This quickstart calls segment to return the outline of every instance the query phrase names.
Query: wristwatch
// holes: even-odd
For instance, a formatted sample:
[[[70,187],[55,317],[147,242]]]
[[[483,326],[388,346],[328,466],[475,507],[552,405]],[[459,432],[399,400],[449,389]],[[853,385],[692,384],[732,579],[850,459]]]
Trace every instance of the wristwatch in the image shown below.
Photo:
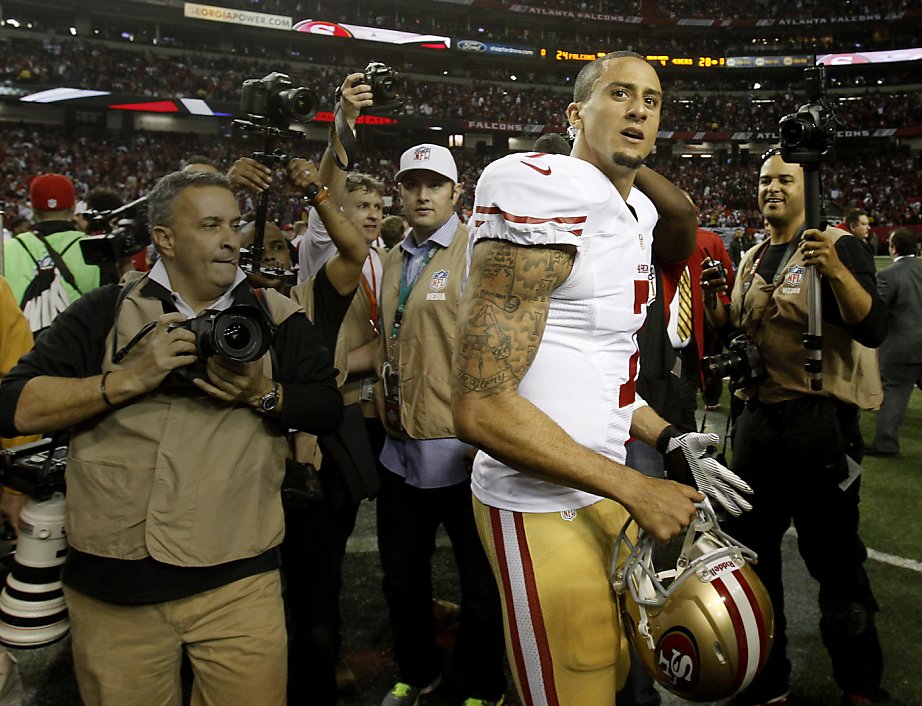
[[[272,389],[266,394],[260,398],[257,406],[258,410],[264,413],[270,413],[275,411],[278,405],[280,398],[280,386],[277,381],[273,381]]]

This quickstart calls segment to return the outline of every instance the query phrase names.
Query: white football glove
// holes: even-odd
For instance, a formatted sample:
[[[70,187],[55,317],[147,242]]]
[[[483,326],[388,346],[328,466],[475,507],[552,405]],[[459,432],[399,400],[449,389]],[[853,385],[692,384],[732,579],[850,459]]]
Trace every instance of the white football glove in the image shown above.
[[[747,483],[707,452],[708,447],[715,446],[719,441],[719,435],[711,433],[679,433],[675,427],[671,426],[662,432],[657,443],[657,448],[663,455],[667,478],[694,486],[732,515],[738,516],[745,510],[751,510],[752,506],[739,492],[750,494],[754,492]]]

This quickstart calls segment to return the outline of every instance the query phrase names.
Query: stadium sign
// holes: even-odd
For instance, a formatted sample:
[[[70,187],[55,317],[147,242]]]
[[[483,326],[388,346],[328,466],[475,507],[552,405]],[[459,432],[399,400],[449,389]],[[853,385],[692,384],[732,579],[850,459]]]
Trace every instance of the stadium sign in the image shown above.
[[[292,17],[251,11],[247,11],[208,5],[186,2],[184,6],[184,17],[212,21],[230,23],[270,29],[285,30],[292,30]]]
[[[624,15],[616,15],[605,13],[598,13],[574,10],[559,9],[527,5],[515,4],[508,7],[513,12],[542,15],[542,16],[575,19],[633,24],[640,24],[644,18],[638,16]]]
[[[397,30],[311,19],[306,19],[296,23],[292,28],[296,31],[311,34],[372,41],[405,46],[415,46],[436,49],[446,49],[451,47],[451,39],[446,36],[422,34]]]
[[[817,63],[829,65],[846,65],[901,62],[906,61],[916,61],[922,59],[922,48],[909,48],[911,49],[888,50],[847,53],[827,54],[817,57]]]
[[[484,42],[472,39],[461,39],[455,41],[456,48],[462,51],[468,52],[507,56],[534,57],[537,53],[536,49],[518,45],[502,44],[490,42]]]
[[[727,57],[725,64],[726,68],[773,68],[806,67],[813,65],[813,57],[806,55],[787,55],[783,56],[743,56]]]
[[[495,121],[466,121],[462,121],[462,129],[471,130],[483,130],[503,132],[510,132],[534,134],[538,134],[550,131],[560,131],[558,127],[541,124],[532,124],[510,123]]]

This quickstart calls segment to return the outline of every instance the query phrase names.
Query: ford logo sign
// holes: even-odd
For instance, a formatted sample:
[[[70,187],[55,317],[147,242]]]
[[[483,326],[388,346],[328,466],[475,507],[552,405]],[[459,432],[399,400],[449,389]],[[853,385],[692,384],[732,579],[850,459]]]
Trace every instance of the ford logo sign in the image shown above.
[[[487,47],[484,43],[474,40],[461,40],[457,42],[457,46],[460,50],[474,52],[482,52],[486,51]]]

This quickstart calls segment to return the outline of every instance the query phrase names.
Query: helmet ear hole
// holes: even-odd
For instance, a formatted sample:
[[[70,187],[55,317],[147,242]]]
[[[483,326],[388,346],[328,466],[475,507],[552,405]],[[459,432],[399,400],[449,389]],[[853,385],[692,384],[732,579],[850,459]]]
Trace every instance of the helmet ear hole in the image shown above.
[[[749,685],[764,665],[771,647],[774,633],[774,615],[767,592],[752,567],[756,555],[722,531],[709,505],[698,505],[699,516],[688,528],[677,557],[658,548],[657,559],[661,566],[668,560],[668,568],[658,571],[653,562],[655,543],[651,536],[640,529],[636,544],[627,539],[627,525],[616,543],[612,561],[612,577],[620,579],[614,583],[627,635],[648,672],[668,691],[689,701],[720,701],[731,697]],[[624,560],[623,567],[615,561]]]

